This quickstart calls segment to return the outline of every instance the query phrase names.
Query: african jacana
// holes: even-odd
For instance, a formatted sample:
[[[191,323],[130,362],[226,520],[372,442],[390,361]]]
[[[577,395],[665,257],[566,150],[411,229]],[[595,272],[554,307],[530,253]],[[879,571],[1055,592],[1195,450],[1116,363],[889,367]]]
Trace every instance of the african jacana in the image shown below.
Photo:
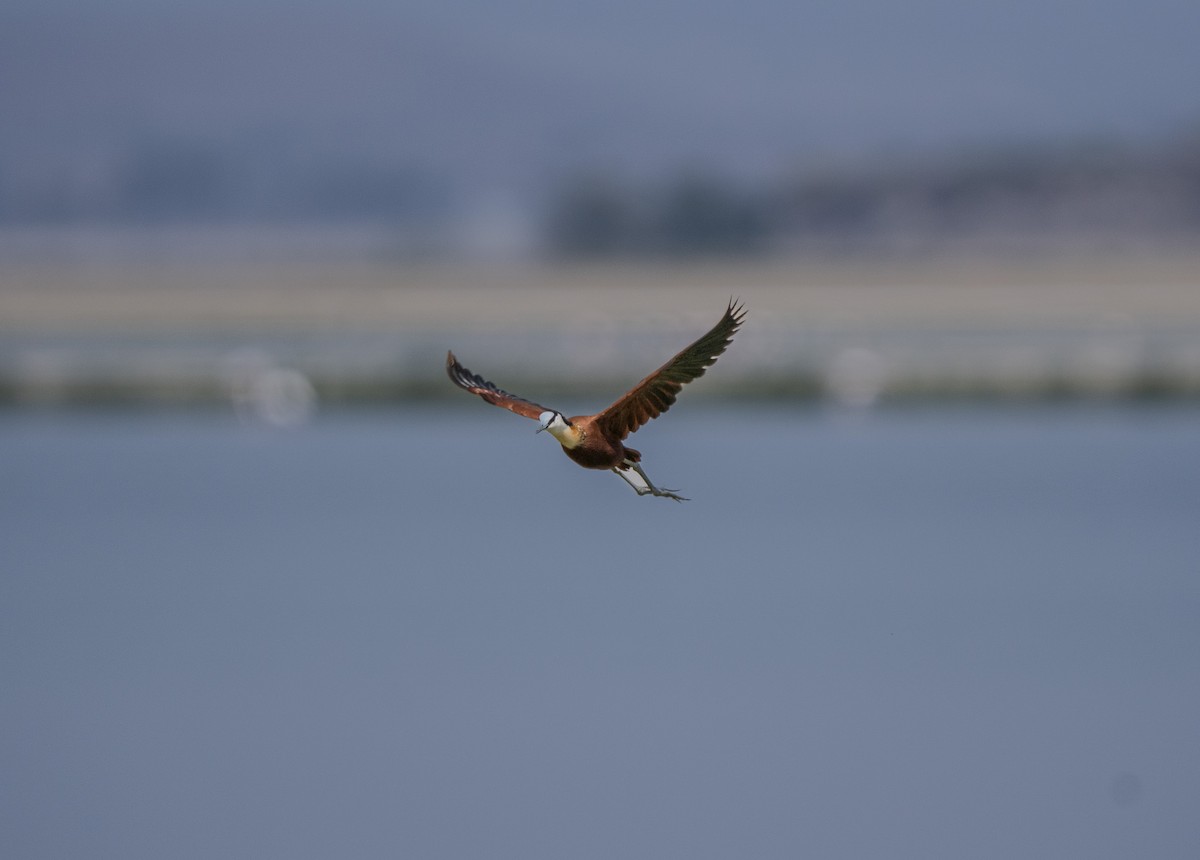
[[[568,457],[585,468],[609,469],[624,479],[640,496],[648,494],[684,501],[675,491],[656,487],[640,466],[641,453],[622,444],[628,435],[669,409],[683,385],[703,375],[725,350],[747,315],[744,306],[731,300],[723,317],[712,329],[638,384],[606,409],[593,415],[566,418],[563,414],[504,391],[461,365],[452,352],[448,352],[446,368],[450,379],[460,387],[477,395],[487,402],[540,422],[539,432],[547,429],[559,442]],[[631,470],[642,480],[638,483],[630,475]]]

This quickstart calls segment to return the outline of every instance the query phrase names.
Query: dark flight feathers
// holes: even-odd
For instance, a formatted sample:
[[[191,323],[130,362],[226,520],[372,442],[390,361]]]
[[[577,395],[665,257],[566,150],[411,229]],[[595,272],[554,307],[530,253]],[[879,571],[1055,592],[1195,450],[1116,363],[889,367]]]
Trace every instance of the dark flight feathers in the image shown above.
[[[613,440],[622,440],[645,424],[668,410],[685,384],[702,376],[725,350],[747,315],[744,306],[731,300],[723,317],[711,330],[642,381],[609,407],[591,418],[603,434]],[[446,366],[450,379],[460,387],[477,395],[487,402],[528,418],[537,419],[546,408],[505,391],[462,366],[449,351]]]
[[[702,376],[725,350],[745,318],[745,308],[731,300],[724,316],[711,330],[643,380],[620,399],[596,416],[597,424],[612,438],[622,440],[645,424],[668,410],[685,384]]]
[[[504,391],[492,383],[473,373],[459,363],[452,352],[448,352],[446,367],[450,379],[460,387],[479,396],[488,403],[507,409],[519,415],[536,420],[546,409],[540,405]]]

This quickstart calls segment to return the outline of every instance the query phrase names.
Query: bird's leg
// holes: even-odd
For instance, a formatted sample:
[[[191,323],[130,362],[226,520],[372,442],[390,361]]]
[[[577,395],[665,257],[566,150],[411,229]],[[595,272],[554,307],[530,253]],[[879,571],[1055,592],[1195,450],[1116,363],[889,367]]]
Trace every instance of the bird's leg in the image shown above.
[[[634,481],[619,467],[612,467],[612,471],[628,483],[634,490],[640,496],[648,494],[652,492],[649,486],[639,484]]]
[[[645,483],[644,487],[630,479],[623,469],[615,466],[612,470],[626,481],[635,491],[640,496],[648,494],[656,496],[669,498],[679,501],[689,500],[679,495],[674,491],[656,487],[636,462],[627,459],[623,462],[625,467],[633,469]]]
[[[690,499],[678,495],[676,491],[663,488],[656,487],[643,470],[638,463],[630,463],[630,467],[636,471],[647,484],[651,493],[656,496],[670,498],[676,501],[685,501]]]

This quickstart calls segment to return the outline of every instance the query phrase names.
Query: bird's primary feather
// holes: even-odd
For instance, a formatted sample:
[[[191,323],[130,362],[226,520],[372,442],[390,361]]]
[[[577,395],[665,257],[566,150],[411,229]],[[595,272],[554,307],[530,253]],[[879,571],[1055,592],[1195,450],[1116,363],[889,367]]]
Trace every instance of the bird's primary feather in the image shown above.
[[[645,424],[668,410],[685,384],[701,376],[727,348],[746,315],[745,307],[731,300],[724,316],[712,329],[642,381],[609,407],[595,416],[597,425],[611,438],[622,440]]]
[[[448,352],[446,366],[449,377],[458,386],[480,397],[488,403],[504,408],[524,417],[537,420],[540,414],[548,410],[544,407],[503,390],[494,384],[473,373],[460,364],[452,352]]]

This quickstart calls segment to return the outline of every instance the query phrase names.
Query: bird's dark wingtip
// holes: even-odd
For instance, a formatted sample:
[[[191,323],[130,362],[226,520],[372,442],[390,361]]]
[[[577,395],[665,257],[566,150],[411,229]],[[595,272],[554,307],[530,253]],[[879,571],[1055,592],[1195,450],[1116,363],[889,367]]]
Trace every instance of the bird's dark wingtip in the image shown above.
[[[464,375],[465,368],[463,368],[452,351],[448,351],[445,365],[447,374],[451,380],[457,385],[464,388],[468,387],[468,382]]]
[[[740,297],[731,297],[727,308],[726,315],[731,318],[736,326],[740,326],[749,314],[744,303]]]

